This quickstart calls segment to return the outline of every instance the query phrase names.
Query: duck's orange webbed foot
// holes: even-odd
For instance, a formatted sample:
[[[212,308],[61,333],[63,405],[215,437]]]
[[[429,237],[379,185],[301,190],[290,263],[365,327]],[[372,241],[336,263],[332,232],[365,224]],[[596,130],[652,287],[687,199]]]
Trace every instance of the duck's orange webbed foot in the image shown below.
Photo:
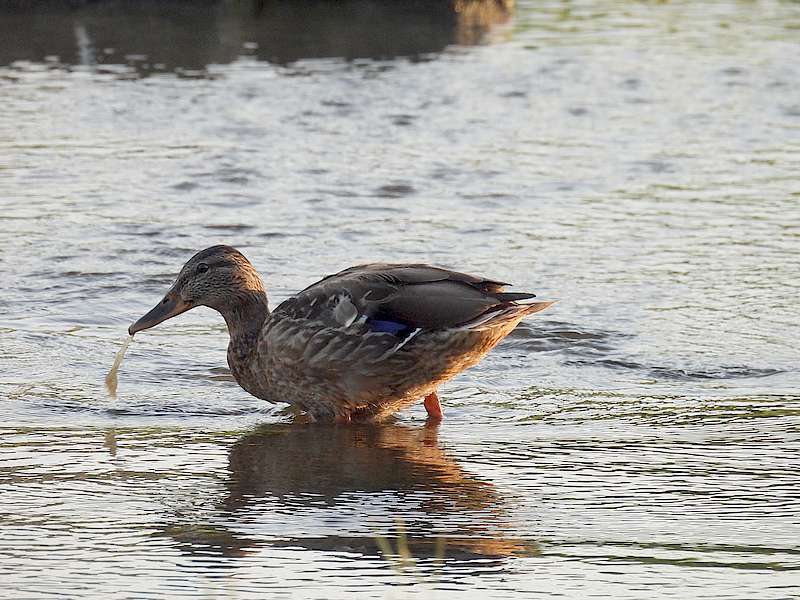
[[[437,393],[434,391],[425,397],[424,404],[429,420],[437,422],[443,420],[443,413]]]

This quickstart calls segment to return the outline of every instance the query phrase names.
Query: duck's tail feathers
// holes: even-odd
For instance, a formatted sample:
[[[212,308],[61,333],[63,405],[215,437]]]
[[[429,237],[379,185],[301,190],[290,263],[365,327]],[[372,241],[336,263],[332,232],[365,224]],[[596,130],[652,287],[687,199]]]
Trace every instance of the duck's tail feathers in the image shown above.
[[[533,298],[537,295],[536,294],[523,292],[499,292],[492,295],[503,303],[508,302],[515,302],[521,300],[525,300]]]
[[[491,329],[502,326],[508,325],[512,328],[523,318],[529,315],[543,310],[552,305],[556,301],[546,301],[542,302],[535,302],[524,304],[509,304],[498,307],[483,314],[479,317],[463,325],[463,328],[474,330],[483,329]]]
[[[555,300],[553,301],[544,301],[534,302],[516,305],[515,307],[521,309],[522,315],[523,317],[546,309],[556,302]]]

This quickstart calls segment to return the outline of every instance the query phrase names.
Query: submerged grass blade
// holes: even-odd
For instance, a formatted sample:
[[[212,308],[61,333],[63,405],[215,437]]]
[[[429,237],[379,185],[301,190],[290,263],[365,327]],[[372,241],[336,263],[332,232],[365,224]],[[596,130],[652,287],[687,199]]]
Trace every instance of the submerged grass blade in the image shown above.
[[[397,519],[396,522],[398,531],[397,542],[397,553],[399,557],[401,565],[404,567],[410,566],[414,566],[415,560],[409,548],[407,535],[404,522],[400,519]]]
[[[438,535],[435,539],[434,554],[434,558],[439,564],[444,562],[446,547],[446,538]]]
[[[388,540],[384,537],[376,534],[374,537],[380,551],[384,558],[397,573],[402,573],[402,565],[395,558],[396,555]]]

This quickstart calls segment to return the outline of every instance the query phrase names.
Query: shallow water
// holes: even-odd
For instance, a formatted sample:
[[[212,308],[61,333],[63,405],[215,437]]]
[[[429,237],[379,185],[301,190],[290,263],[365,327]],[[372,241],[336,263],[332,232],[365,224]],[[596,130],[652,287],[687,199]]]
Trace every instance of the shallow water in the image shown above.
[[[519,2],[511,18],[500,10],[463,16],[357,2],[340,13],[313,3],[305,15],[213,1],[189,11],[174,2],[150,13],[124,2],[0,13],[0,408],[0,575],[7,598],[61,597],[464,597],[549,595],[576,598],[790,598],[800,596],[800,302],[800,4],[765,2]],[[426,261],[499,278],[559,303],[527,321],[482,363],[440,390],[447,419],[438,429],[425,427],[421,406],[387,426],[342,428],[293,424],[291,414],[246,395],[225,369],[226,332],[221,318],[203,308],[136,336],[122,365],[117,399],[109,399],[102,383],[130,324],[158,301],[187,257],[215,242],[238,246],[264,274],[273,305],[327,273],[364,260]],[[415,565],[403,567],[379,554],[378,535],[396,547],[404,529]]]

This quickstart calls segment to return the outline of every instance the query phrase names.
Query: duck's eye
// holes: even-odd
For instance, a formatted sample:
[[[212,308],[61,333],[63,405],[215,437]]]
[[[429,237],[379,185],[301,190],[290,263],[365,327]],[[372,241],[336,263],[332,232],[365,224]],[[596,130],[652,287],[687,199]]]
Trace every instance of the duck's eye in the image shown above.
[[[200,263],[197,267],[197,273],[201,274],[206,272],[210,269],[208,265],[204,263]]]

